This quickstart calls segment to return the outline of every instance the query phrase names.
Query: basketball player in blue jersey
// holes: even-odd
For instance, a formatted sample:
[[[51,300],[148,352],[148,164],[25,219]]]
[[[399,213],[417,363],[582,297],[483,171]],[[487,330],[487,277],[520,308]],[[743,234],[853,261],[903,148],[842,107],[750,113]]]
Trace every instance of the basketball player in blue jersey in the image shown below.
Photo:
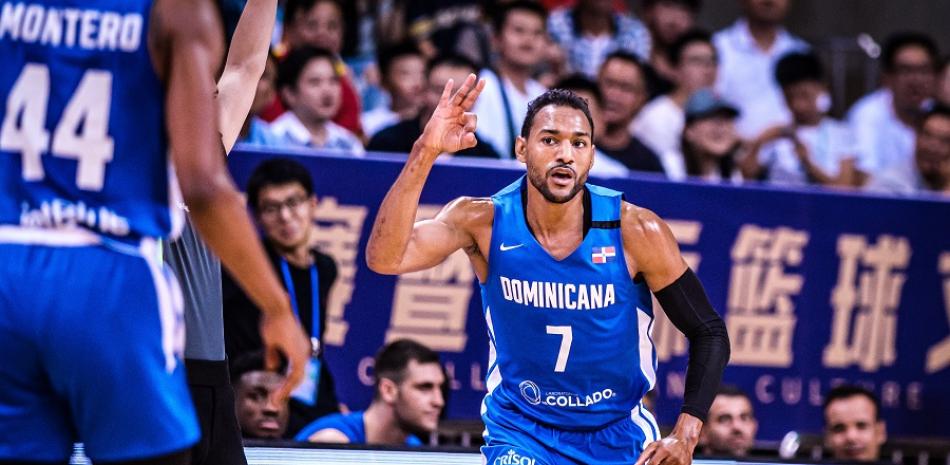
[[[212,1],[176,0],[0,0],[0,141],[0,354],[0,462],[66,463],[76,440],[84,443],[87,455],[96,463],[185,464],[198,433],[180,359],[183,333],[178,287],[157,262],[155,237],[174,236],[181,225],[176,203],[181,196],[188,204],[196,228],[265,312],[261,328],[270,344],[269,365],[275,368],[281,351],[296,368],[279,396],[285,396],[301,378],[309,346],[291,311],[288,297],[268,266],[242,202],[225,169],[213,98],[214,78],[223,50],[217,13]]]
[[[634,464],[689,465],[704,420],[728,360],[729,344],[724,324],[710,304],[698,279],[688,268],[667,225],[651,211],[623,201],[621,193],[586,183],[593,160],[595,130],[586,102],[567,90],[550,90],[530,103],[514,152],[527,167],[527,174],[490,198],[460,198],[448,204],[434,220],[414,222],[419,196],[437,155],[475,146],[476,119],[469,111],[485,83],[471,75],[453,95],[451,81],[446,85],[439,105],[412,149],[404,168],[381,205],[367,248],[367,262],[374,271],[389,274],[407,273],[435,266],[459,248],[467,252],[479,280],[491,347],[482,417],[486,427],[483,455],[489,465]],[[653,416],[641,405],[642,396],[654,385],[656,360],[649,334],[652,321],[651,289],[678,328],[689,338],[691,347],[683,408],[670,435],[661,439]]]

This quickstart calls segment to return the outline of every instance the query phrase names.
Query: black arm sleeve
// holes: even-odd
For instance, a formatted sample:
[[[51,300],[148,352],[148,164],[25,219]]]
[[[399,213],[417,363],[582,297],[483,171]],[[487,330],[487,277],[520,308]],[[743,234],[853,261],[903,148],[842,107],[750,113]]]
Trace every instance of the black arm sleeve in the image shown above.
[[[700,282],[691,269],[687,269],[678,279],[655,294],[671,322],[688,338],[690,349],[685,384],[684,403],[681,411],[705,421],[709,409],[719,387],[723,372],[730,355],[730,343],[724,322],[711,305]]]

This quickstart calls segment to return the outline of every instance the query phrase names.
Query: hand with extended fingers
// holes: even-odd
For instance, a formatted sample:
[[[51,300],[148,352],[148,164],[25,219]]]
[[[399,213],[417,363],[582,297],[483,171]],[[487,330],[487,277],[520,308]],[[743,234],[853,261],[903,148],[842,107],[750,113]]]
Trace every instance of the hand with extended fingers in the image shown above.
[[[450,79],[446,84],[439,101],[438,105],[426,125],[417,143],[437,154],[445,152],[452,153],[476,146],[477,142],[475,135],[476,125],[476,115],[470,111],[485,85],[484,79],[478,80],[474,74],[470,74],[461,85],[457,91],[453,94],[454,81]]]

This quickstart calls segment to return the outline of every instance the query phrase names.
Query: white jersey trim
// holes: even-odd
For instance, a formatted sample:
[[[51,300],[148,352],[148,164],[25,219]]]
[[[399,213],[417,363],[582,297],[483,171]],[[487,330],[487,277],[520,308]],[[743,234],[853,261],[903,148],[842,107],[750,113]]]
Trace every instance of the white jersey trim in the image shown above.
[[[96,234],[86,229],[78,228],[46,229],[15,226],[0,226],[0,243],[9,243],[68,247],[74,247],[98,245],[102,243],[102,238]]]
[[[652,330],[653,318],[640,308],[637,308],[639,340],[639,354],[641,371],[649,384],[649,390],[654,387],[656,379],[656,369],[654,365],[654,345],[652,341]]]

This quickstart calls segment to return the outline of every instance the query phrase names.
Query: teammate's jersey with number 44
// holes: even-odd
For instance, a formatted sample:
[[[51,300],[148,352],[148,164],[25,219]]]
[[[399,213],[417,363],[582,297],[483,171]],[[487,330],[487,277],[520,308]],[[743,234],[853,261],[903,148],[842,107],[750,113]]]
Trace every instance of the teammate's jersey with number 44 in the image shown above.
[[[528,228],[523,207],[524,176],[516,182],[493,196],[494,216],[488,276],[482,287],[482,297],[490,340],[490,356],[487,380],[488,395],[482,413],[497,401],[514,406],[526,416],[540,423],[567,430],[592,430],[624,418],[630,418],[649,436],[656,437],[655,422],[650,414],[639,410],[640,399],[654,385],[656,359],[649,333],[653,318],[650,290],[643,281],[634,282],[625,265],[620,227],[621,193],[587,184],[588,206],[591,216],[590,228],[579,247],[563,260],[555,260],[537,241]]]
[[[171,208],[179,199],[177,184],[169,162],[164,123],[164,89],[153,69],[147,42],[151,0],[56,0],[39,3],[0,0],[0,58],[0,96],[7,98],[0,106],[0,227],[14,225],[60,231],[64,234],[93,233],[109,243],[135,244],[143,237],[166,237],[181,226],[179,208]]]

